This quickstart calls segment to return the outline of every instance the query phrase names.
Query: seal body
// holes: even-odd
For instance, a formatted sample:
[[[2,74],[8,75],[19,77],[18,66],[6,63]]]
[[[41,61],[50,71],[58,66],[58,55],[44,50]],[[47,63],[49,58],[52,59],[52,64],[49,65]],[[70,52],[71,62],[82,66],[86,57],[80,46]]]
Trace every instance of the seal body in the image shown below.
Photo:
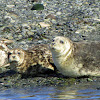
[[[73,42],[69,39],[66,37],[58,36],[53,39],[51,44],[50,45],[50,49],[52,53],[53,60],[55,65],[62,74],[69,77],[73,77],[88,76],[100,76],[100,42],[92,41],[94,42]]]
[[[12,65],[15,64],[16,68],[19,73],[28,73],[26,74],[30,73],[31,70],[32,74],[37,74],[38,72],[43,73],[48,70],[54,70],[54,68],[52,64],[53,63],[52,56],[51,52],[49,50],[46,45],[38,45],[34,46],[34,47],[27,50],[17,49],[19,48],[15,49],[12,50],[10,55],[9,56],[9,61]]]
[[[1,67],[5,66],[8,62],[8,52],[4,50],[5,48],[3,46],[4,44],[0,44],[0,67]],[[5,45],[5,46],[6,46],[7,45]]]
[[[3,67],[5,67],[9,65],[8,62],[8,54],[10,50],[7,46],[7,45],[12,43],[14,41],[2,38],[0,38],[0,65],[1,69]]]

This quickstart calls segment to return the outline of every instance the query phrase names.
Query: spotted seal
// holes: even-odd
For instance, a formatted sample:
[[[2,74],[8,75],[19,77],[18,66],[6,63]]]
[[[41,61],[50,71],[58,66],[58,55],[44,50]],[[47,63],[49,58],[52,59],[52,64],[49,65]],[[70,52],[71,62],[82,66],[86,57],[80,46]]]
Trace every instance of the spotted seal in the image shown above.
[[[9,44],[14,43],[12,42],[14,41],[3,38],[0,38],[0,68],[5,67],[9,65],[8,62],[8,54],[10,50],[7,46]]]
[[[74,42],[69,39],[69,38],[61,36],[56,36],[58,37],[53,38],[52,43],[50,45],[50,49],[52,53],[53,60],[55,65],[62,74],[69,77],[73,77],[88,76],[100,76],[100,41],[83,42]]]
[[[9,55],[9,61],[12,66],[14,64],[15,65],[18,72],[21,73],[27,74],[30,73],[30,70],[33,70],[31,71],[33,75],[36,74],[37,74],[37,72],[43,73],[48,70],[54,70],[52,56],[51,52],[49,50],[47,45],[42,45],[43,44],[39,45],[35,45],[34,47],[30,48],[27,50],[25,50],[17,48],[12,50]]]

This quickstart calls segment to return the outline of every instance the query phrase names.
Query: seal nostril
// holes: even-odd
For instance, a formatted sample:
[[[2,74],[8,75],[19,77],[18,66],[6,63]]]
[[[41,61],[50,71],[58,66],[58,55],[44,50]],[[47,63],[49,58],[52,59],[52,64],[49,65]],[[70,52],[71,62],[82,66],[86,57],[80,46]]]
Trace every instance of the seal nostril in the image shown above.
[[[55,43],[52,43],[52,45],[55,45]]]
[[[15,56],[11,56],[14,58],[15,58]]]

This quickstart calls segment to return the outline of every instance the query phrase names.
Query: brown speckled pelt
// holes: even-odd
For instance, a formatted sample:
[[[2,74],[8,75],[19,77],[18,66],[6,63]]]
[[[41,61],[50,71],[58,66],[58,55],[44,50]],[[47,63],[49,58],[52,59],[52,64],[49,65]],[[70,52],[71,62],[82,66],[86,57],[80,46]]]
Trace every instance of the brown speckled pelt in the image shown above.
[[[50,70],[54,70],[54,66],[52,66],[53,61],[52,59],[52,55],[47,46],[45,45],[37,45],[27,50],[17,49],[19,48],[15,49],[12,50],[10,55],[9,56],[9,61],[10,63],[15,62],[13,63],[17,62],[16,64],[16,68],[19,73],[29,73],[27,72],[32,69],[29,68],[32,68],[33,74],[38,72],[42,73],[47,70],[49,69]]]

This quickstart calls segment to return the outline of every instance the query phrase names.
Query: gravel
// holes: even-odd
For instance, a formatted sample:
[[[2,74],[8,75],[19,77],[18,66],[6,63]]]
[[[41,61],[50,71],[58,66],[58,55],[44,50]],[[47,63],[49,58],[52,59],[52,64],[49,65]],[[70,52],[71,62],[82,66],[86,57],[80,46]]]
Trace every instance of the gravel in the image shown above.
[[[32,47],[33,44],[41,44],[41,43],[46,43],[47,44],[53,36],[58,36],[58,35],[70,37],[69,38],[74,41],[100,41],[100,0],[0,0],[0,37],[3,37],[11,40],[14,40],[14,43],[9,48],[15,48],[15,47],[22,48],[26,50],[28,47]],[[37,78],[35,77],[35,78],[21,79],[21,78],[19,78],[20,74],[14,74],[16,77],[12,76],[6,73],[1,73],[0,75],[1,79],[2,80],[0,84],[2,85],[0,87],[4,86],[5,87],[13,86],[15,83],[18,85],[17,83],[20,83],[22,81],[22,85],[19,86],[23,86],[24,83],[25,83],[25,86],[28,86],[29,83],[31,85],[30,83],[34,84],[33,83],[36,85],[37,84],[40,82],[42,86],[42,84],[49,84],[49,85],[52,84],[55,85],[55,82],[58,81],[59,85],[60,83],[65,83],[68,84],[69,83],[69,80],[68,80],[64,78],[64,79],[62,78],[61,81],[58,81],[58,80],[60,80],[58,77],[46,77],[46,78],[42,77],[43,80],[45,81],[39,81],[41,79],[41,77],[39,78],[39,77]],[[43,10],[33,10],[31,9],[35,4],[43,4],[44,8]],[[27,80],[34,80],[32,82],[26,82]],[[52,83],[51,84],[49,80],[55,80],[54,83],[51,81]],[[76,83],[77,80],[75,79],[73,83]],[[6,84],[5,82],[7,82],[8,85],[3,85]],[[85,80],[87,80],[87,78],[84,78]],[[36,78],[38,81],[35,80],[35,78]],[[34,1],[36,1],[35,3]],[[66,83],[66,81],[68,82]],[[10,80],[10,81],[7,81]]]

